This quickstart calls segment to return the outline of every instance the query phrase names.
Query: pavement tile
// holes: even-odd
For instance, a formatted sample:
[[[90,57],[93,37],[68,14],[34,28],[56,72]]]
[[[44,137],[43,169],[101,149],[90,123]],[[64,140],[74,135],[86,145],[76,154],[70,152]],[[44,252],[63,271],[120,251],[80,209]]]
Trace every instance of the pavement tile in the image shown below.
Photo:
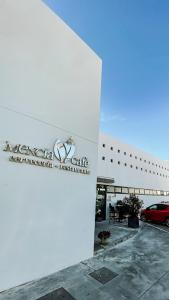
[[[101,286],[101,283],[99,283],[93,279],[91,278],[85,277],[83,281],[81,280],[77,282],[73,285],[71,287],[67,287],[67,286],[65,282],[65,287],[74,298],[78,300],[82,300],[86,299],[86,297],[90,295],[91,292],[97,289]]]
[[[38,300],[62,300],[60,299],[67,300],[77,300],[70,295],[72,294],[70,294],[63,288],[58,288],[60,289],[56,289],[56,290],[49,293],[37,299]]]
[[[99,289],[96,289],[94,290],[87,295],[86,298],[82,299],[79,300],[120,300],[118,297],[118,299],[113,297],[113,296],[108,294],[107,292],[103,292]]]
[[[107,268],[103,267],[104,268],[101,268],[89,274],[92,277],[103,284],[104,284],[110,281],[117,276],[118,276],[118,274],[113,272]]]
[[[146,290],[137,298],[140,300],[153,300],[151,299],[160,300],[169,300],[169,272],[165,272],[163,276],[161,276],[161,279],[155,282]]]
[[[118,283],[117,281],[115,282],[112,281],[108,283],[101,288],[101,291],[107,293],[112,299],[119,300],[121,299],[126,300],[126,299],[131,300],[136,300],[136,296],[134,292],[128,288],[127,290],[124,286],[123,288],[123,283],[122,283],[119,281]]]

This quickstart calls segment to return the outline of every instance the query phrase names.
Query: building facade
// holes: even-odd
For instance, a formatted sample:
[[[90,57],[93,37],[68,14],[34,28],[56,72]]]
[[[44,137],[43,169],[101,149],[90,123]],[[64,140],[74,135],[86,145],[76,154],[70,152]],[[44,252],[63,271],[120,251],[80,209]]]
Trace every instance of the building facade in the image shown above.
[[[0,206],[0,237],[1,241],[0,256],[0,291],[40,278],[93,256],[95,220],[96,184],[98,177],[97,197],[103,208],[104,219],[106,219],[108,203],[116,201],[131,193],[138,195],[144,200],[145,206],[152,203],[167,200],[169,193],[169,163],[163,161],[101,133],[99,138],[99,117],[101,77],[101,60],[71,29],[40,0],[0,0],[0,38],[1,42],[0,53],[0,126],[1,130],[0,139],[0,187],[1,191]]]
[[[99,122],[99,106],[101,75],[101,60],[71,29],[40,0],[0,0],[0,93],[0,188],[1,192],[0,203],[0,238],[1,242],[0,253],[0,291],[4,290],[47,275],[91,257],[93,253],[94,237],[95,191],[97,172],[97,157]]]
[[[108,213],[107,209],[109,203],[114,203],[118,200],[122,200],[125,196],[129,196],[129,194],[135,194],[144,201],[144,207],[163,201],[169,201],[169,162],[161,160],[154,156],[145,152],[102,133],[100,133],[99,142],[98,165],[98,177],[97,196],[102,204],[103,214],[103,219],[108,218]]]

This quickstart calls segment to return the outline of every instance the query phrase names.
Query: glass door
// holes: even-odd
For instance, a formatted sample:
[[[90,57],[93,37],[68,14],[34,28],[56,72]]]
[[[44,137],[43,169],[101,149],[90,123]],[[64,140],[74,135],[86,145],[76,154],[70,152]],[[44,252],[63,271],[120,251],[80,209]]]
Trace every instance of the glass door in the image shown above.
[[[104,221],[106,218],[106,186],[98,185],[97,184],[96,203],[96,218],[95,216],[96,221]]]

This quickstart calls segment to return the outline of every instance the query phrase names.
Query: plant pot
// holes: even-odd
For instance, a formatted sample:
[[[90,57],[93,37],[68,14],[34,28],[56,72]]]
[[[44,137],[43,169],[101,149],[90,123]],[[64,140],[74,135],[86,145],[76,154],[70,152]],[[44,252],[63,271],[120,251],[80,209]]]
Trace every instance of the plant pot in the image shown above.
[[[128,227],[133,228],[139,228],[139,218],[136,216],[131,216],[129,217],[128,218]]]
[[[100,240],[100,244],[105,245],[107,245],[108,241],[107,243],[107,238],[103,238]]]

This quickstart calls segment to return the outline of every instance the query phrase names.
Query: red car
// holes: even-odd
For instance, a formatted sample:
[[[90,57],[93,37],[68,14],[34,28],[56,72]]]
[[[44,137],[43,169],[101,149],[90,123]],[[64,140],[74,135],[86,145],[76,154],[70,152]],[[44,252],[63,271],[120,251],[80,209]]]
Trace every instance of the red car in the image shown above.
[[[150,206],[145,209],[144,208],[141,212],[141,220],[144,221],[152,221],[161,223],[165,223],[169,228],[169,203],[163,204],[165,203],[159,203]]]

